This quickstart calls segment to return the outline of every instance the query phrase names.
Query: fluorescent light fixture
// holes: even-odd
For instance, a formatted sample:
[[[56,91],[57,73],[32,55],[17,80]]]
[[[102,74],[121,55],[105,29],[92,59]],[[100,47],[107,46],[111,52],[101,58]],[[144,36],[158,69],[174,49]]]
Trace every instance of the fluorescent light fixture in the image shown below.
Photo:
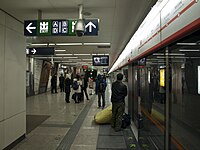
[[[199,52],[200,50],[196,49],[181,49],[178,51],[183,52]]]
[[[106,46],[110,46],[112,44],[110,43],[83,43],[83,45],[90,46],[94,46],[92,45],[97,46],[103,46],[101,45]]]
[[[70,61],[74,61],[72,60],[77,61],[81,61],[81,59],[69,59]]]
[[[86,61],[89,60],[87,61],[92,61],[92,59],[81,59]]]
[[[67,50],[65,50],[54,50],[57,52],[63,52]]]
[[[176,53],[168,53],[169,56],[184,56],[186,54]],[[152,55],[157,56],[164,56],[164,53],[155,53]]]
[[[75,59],[79,57],[52,57],[55,59],[61,59],[59,58],[63,59],[67,59],[71,58]]]
[[[98,55],[110,55],[108,54],[92,54],[93,56]]]
[[[56,45],[61,46],[81,46],[83,44],[81,43],[56,43]]]
[[[69,58],[73,59],[77,59],[79,57],[63,57],[63,58],[67,59],[71,59]]]
[[[162,53],[155,53],[152,55],[157,56],[164,56],[164,54]]]
[[[190,46],[197,45],[197,43],[176,43],[176,45],[189,45]]]
[[[53,43],[50,43],[47,45],[51,46],[55,46],[57,44]]]
[[[176,53],[169,53],[170,56],[184,56],[186,54]]]
[[[189,57],[175,57],[177,56],[173,57],[171,56],[167,58],[174,59],[184,59]],[[165,59],[167,57],[157,56],[157,58],[161,59]]]
[[[81,56],[92,55],[90,54],[73,54],[76,55],[81,55],[79,56],[83,55]]]
[[[73,54],[54,54],[57,56],[71,56]]]
[[[29,45],[34,46],[47,46],[49,44],[43,43],[34,43],[33,45],[33,43]]]
[[[57,62],[64,63],[67,62],[71,62],[73,61],[69,61],[58,60],[53,62]]]
[[[48,57],[35,57],[33,58],[40,59],[48,59]]]

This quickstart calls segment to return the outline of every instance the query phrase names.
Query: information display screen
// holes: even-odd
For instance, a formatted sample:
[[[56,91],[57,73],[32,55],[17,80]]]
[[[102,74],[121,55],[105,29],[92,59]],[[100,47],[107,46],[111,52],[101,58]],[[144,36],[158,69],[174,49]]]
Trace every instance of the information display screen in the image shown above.
[[[93,60],[92,58],[93,62],[93,66],[108,66],[109,64],[109,56],[107,55],[100,55],[102,56],[99,55],[97,56],[93,56]]]

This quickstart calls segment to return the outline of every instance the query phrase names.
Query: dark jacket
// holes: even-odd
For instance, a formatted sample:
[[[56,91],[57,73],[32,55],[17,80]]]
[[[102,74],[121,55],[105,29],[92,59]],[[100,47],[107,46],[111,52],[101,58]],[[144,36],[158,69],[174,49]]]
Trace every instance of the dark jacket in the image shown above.
[[[52,87],[56,87],[57,85],[57,77],[56,76],[52,76],[51,81],[51,85]]]
[[[64,85],[65,79],[63,76],[60,76],[59,79],[59,83],[60,85]]]
[[[65,81],[65,93],[70,93],[71,91],[71,86],[70,88],[71,84],[71,80],[68,78],[66,78]]]
[[[97,79],[96,81],[95,92],[98,93],[99,91],[99,83],[102,82],[103,82],[105,86],[105,89],[106,91],[107,83],[105,79]],[[100,81],[101,80],[103,81]],[[105,92],[105,91],[104,90],[104,92]]]
[[[125,98],[127,95],[127,86],[121,82],[119,81],[115,81],[112,85],[112,90],[111,88],[112,93],[111,98],[111,102],[124,102]]]
[[[82,89],[86,89],[88,86],[88,82],[86,78],[83,78],[82,81]]]

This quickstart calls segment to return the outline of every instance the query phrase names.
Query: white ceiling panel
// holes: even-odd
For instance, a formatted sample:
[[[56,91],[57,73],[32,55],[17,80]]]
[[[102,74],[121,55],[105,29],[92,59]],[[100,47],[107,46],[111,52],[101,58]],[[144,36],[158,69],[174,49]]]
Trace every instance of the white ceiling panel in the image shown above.
[[[64,53],[72,53],[70,54],[79,53],[110,53],[110,65],[113,64],[121,52],[144,18],[150,10],[152,6],[157,0],[16,0],[12,1],[8,0],[0,0],[0,8],[9,14],[13,16],[22,22],[25,20],[31,20],[38,19],[38,10],[41,10],[42,14],[42,19],[78,19],[78,5],[81,4],[83,5],[83,14],[90,13],[90,15],[84,16],[82,17],[87,18],[96,18],[100,19],[98,36],[85,36],[81,37],[71,36],[61,36],[31,37],[27,37],[27,43],[49,43],[82,42],[80,43],[89,42],[111,42],[111,48],[99,48],[96,46],[56,46],[56,48],[68,50]],[[90,58],[93,56],[79,56],[79,58]]]

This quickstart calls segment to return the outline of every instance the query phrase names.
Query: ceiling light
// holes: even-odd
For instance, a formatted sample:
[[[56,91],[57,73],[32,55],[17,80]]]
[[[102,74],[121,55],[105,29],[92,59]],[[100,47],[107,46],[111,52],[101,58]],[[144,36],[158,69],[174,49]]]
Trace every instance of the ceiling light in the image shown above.
[[[83,44],[81,43],[56,43],[56,45],[61,46],[81,46]]]
[[[65,62],[63,63],[68,62],[73,62],[71,61],[66,61],[58,60],[53,62],[60,62],[62,63]]]
[[[91,54],[95,56],[96,55],[110,55],[108,54]]]
[[[92,55],[90,54],[73,54],[76,55],[83,55],[81,56],[88,55]]]
[[[184,56],[186,54],[176,53],[169,53],[170,56]]]
[[[97,46],[99,45],[102,46],[100,45],[109,46],[112,44],[110,43],[83,43],[83,45],[90,46],[94,46],[92,45]]]
[[[57,44],[53,43],[50,43],[47,45],[51,46],[55,46]]]
[[[92,61],[92,59],[83,59],[81,60],[87,60],[85,61],[90,60]]]
[[[48,59],[48,57],[35,57],[33,58],[40,59]]]
[[[57,56],[71,56],[73,54],[54,54]]]
[[[193,45],[197,45],[197,43],[176,43],[176,45],[187,45],[192,46]]]
[[[155,53],[152,55],[156,56],[160,55],[163,56],[165,54],[161,53]]]
[[[65,50],[54,50],[57,52],[63,52],[67,50]],[[71,53],[71,55],[72,55],[72,54]]]
[[[79,57],[63,57],[63,58],[67,59],[71,59],[69,58],[73,59],[77,59]]]
[[[200,50],[196,49],[181,49],[178,51],[183,52],[196,52],[200,51]]]
[[[39,43],[41,44],[37,43],[38,44],[35,43],[33,44],[29,44],[32,46],[47,46],[49,44],[43,43]]]
[[[81,59],[74,59],[76,60],[72,59],[68,59],[71,61],[81,61]]]

